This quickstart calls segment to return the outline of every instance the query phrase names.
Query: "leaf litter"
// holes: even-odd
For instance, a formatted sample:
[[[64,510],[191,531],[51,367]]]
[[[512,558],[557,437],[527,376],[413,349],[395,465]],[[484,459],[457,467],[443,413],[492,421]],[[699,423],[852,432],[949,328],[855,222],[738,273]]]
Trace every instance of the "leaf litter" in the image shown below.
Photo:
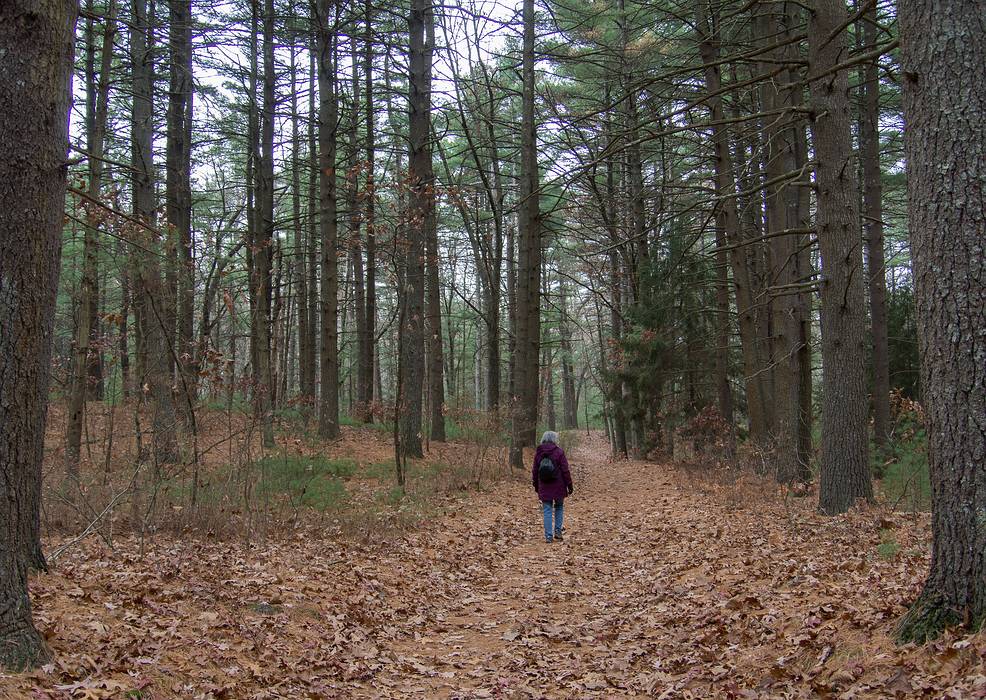
[[[833,519],[816,515],[812,498],[785,499],[761,484],[693,483],[667,464],[606,461],[607,445],[589,439],[572,454],[580,481],[566,508],[566,540],[547,546],[540,536],[540,512],[524,476],[459,502],[452,513],[407,532],[359,541],[308,529],[262,543],[156,538],[142,558],[136,540],[121,539],[112,551],[91,540],[67,552],[53,573],[31,578],[35,620],[54,651],[54,662],[29,674],[0,676],[0,696],[14,698],[566,698],[570,697],[745,698],[986,698],[986,636],[949,633],[927,647],[895,646],[889,635],[928,571],[929,519],[867,506]],[[889,530],[901,547],[891,558],[877,549]]]

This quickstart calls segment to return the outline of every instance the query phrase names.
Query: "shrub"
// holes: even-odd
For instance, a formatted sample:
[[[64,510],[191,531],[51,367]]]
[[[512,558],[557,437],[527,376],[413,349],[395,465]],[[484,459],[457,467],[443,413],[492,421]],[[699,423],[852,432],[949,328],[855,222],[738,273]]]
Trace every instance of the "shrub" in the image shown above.
[[[927,510],[931,503],[931,491],[927,453],[927,439],[924,413],[920,404],[904,396],[902,392],[896,391],[891,394],[891,410],[894,421],[891,444],[880,463],[878,474],[882,472],[882,486],[884,494],[894,507],[904,503],[912,511]]]
[[[357,468],[356,460],[342,459],[331,460],[318,455],[311,456],[288,454],[270,455],[254,462],[253,466],[259,476],[257,488],[258,495],[269,497],[283,496],[296,505],[303,505],[322,510],[338,507],[345,498],[345,487],[341,480],[354,474]]]

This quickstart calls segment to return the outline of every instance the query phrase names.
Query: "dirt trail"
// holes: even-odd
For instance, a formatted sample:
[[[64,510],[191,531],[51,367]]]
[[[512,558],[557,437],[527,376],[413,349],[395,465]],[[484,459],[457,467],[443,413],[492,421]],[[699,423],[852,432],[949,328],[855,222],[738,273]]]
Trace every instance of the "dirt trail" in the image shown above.
[[[427,552],[429,586],[407,590],[408,603],[425,594],[431,602],[396,638],[379,640],[382,663],[363,694],[456,698],[513,697],[810,697],[841,692],[908,697],[928,681],[889,640],[888,633],[925,569],[924,525],[880,513],[858,513],[845,518],[824,519],[814,514],[811,498],[793,502],[736,485],[699,488],[664,464],[608,461],[608,445],[597,437],[584,443],[570,455],[576,482],[575,496],[566,501],[566,540],[562,543],[543,543],[537,501],[525,479],[471,504],[443,525],[437,552]],[[890,528],[908,550],[890,560],[877,556],[877,546]],[[964,660],[976,668],[975,653]]]
[[[629,670],[644,648],[627,643],[627,626],[639,612],[638,598],[653,587],[652,553],[663,528],[652,520],[669,485],[628,464],[607,464],[602,457],[606,447],[596,439],[577,448],[571,456],[576,487],[576,495],[566,500],[566,540],[548,545],[542,540],[540,507],[530,486],[513,484],[447,523],[448,544],[434,564],[444,576],[453,578],[458,593],[421,622],[410,639],[398,639],[388,650],[416,665],[428,681],[415,687],[433,697],[480,697],[503,694],[540,695],[569,695],[575,690],[607,690],[608,695],[634,692],[607,683],[606,674],[618,676]],[[401,672],[390,680],[404,684]],[[565,681],[576,678],[580,684],[574,687]],[[389,673],[377,679],[386,684]]]
[[[301,530],[293,540],[246,546],[241,542],[161,541],[143,558],[121,541],[112,553],[92,542],[66,556],[57,572],[31,581],[37,621],[56,653],[56,663],[26,676],[0,677],[0,697],[61,698],[466,698],[773,697],[941,697],[949,688],[960,697],[986,697],[985,636],[949,637],[925,649],[896,648],[887,636],[927,570],[927,521],[874,508],[831,519],[814,514],[814,499],[783,499],[767,482],[728,484],[691,479],[687,472],[656,463],[608,461],[608,445],[594,436],[570,452],[577,490],[566,502],[566,541],[548,545],[542,539],[539,506],[526,476],[456,502],[449,514],[409,534],[364,544],[325,539]]]

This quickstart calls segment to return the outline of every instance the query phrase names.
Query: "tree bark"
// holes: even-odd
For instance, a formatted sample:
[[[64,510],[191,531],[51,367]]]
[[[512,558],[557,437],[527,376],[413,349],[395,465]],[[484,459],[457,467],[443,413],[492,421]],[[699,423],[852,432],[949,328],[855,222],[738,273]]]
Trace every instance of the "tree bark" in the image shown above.
[[[763,129],[765,160],[764,174],[767,182],[774,183],[766,188],[766,233],[770,237],[770,285],[782,288],[772,299],[771,335],[774,361],[774,389],[773,454],[776,478],[780,483],[810,480],[809,454],[802,452],[807,439],[801,433],[807,427],[801,417],[804,362],[807,358],[801,347],[805,341],[803,327],[806,322],[802,301],[792,288],[803,282],[807,274],[800,251],[805,248],[804,233],[778,234],[784,231],[804,231],[808,224],[806,207],[802,208],[801,188],[783,177],[799,168],[797,148],[798,129],[803,129],[793,108],[800,103],[800,86],[781,91],[775,81],[766,81],[760,87],[762,110],[790,109],[784,119],[771,117]],[[756,20],[758,33],[765,43],[790,35],[791,17],[772,9],[760,12]],[[771,57],[775,63],[797,59],[796,45],[771,51]],[[771,63],[760,66],[763,73],[771,71]],[[798,85],[798,80],[792,74],[791,84]]]
[[[306,420],[312,404],[314,389],[313,351],[308,347],[312,337],[309,326],[309,275],[314,273],[314,269],[309,270],[307,263],[307,240],[305,223],[302,219],[301,206],[301,143],[297,91],[291,89],[291,135],[292,139],[291,160],[291,185],[295,272],[295,281],[297,286],[296,309],[298,323],[297,332],[300,401]],[[297,83],[297,68],[298,48],[296,41],[292,41],[290,52],[291,86]]]
[[[364,63],[366,138],[366,171],[364,213],[366,229],[365,319],[363,335],[361,339],[361,357],[365,359],[365,365],[361,365],[360,370],[364,375],[360,381],[366,392],[360,399],[368,408],[365,418],[368,422],[373,420],[372,404],[382,398],[374,390],[374,351],[376,343],[376,260],[375,175],[374,171],[375,149],[375,112],[373,82],[373,9],[372,0],[366,0],[364,9],[365,17]]]
[[[254,302],[251,337],[254,341],[255,379],[254,393],[255,409],[261,422],[262,438],[265,447],[274,447],[273,418],[273,397],[275,389],[272,355],[272,290],[274,230],[274,123],[275,113],[274,14],[273,0],[265,0],[262,19],[263,53],[262,104],[260,124],[260,150],[256,174],[256,192],[255,237],[252,245],[254,262],[251,291]]]
[[[194,360],[199,356],[194,346],[194,294],[195,288],[191,222],[191,167],[193,86],[192,75],[192,24],[191,0],[169,0],[170,12],[169,34],[170,56],[170,82],[166,137],[166,214],[168,226],[175,236],[178,252],[177,279],[177,336],[176,349],[182,400],[178,411],[186,426],[190,426],[192,405],[196,399],[198,371]]]
[[[535,17],[533,0],[523,0],[522,106],[520,152],[519,217],[519,236],[516,293],[516,306],[515,387],[510,455],[511,466],[518,469],[524,468],[523,447],[534,447],[536,438],[540,372],[540,290],[541,286],[542,226],[539,204],[539,180],[535,112]]]
[[[425,268],[426,244],[430,222],[434,214],[434,182],[430,142],[430,94],[431,50],[427,35],[431,0],[412,0],[408,23],[409,33],[409,163],[410,203],[408,212],[403,270],[403,320],[400,364],[403,374],[399,404],[400,437],[405,455],[413,457],[422,457],[422,407],[424,376]]]
[[[927,411],[932,502],[932,565],[921,594],[901,622],[897,633],[901,640],[923,642],[953,623],[979,630],[986,618],[986,376],[983,370],[986,353],[986,206],[981,185],[986,177],[986,89],[980,80],[970,80],[969,68],[986,64],[986,38],[972,17],[981,17],[983,7],[974,0],[904,0],[899,6],[901,34],[909,225],[914,273],[923,401]]]
[[[64,205],[74,30],[78,4],[64,0],[11,1],[0,4],[0,133],[4,134],[4,156],[0,161],[0,391],[0,528],[4,535],[0,540],[0,668],[17,671],[43,663],[50,653],[33,623],[27,577],[30,569],[45,567],[40,545],[41,476]]]
[[[83,248],[83,268],[80,283],[77,328],[75,343],[66,435],[65,465],[68,490],[67,497],[72,498],[78,486],[82,436],[87,397],[91,390],[93,353],[99,365],[99,351],[93,349],[91,343],[96,329],[93,322],[97,312],[98,296],[97,235],[102,213],[94,204],[100,196],[103,167],[103,156],[108,107],[109,82],[114,35],[116,31],[115,2],[111,1],[106,14],[100,51],[100,66],[98,75],[95,69],[96,48],[92,19],[86,22],[87,70],[86,82],[87,94],[86,116],[87,148],[90,154],[87,192],[92,201],[85,203],[86,223]]]
[[[334,439],[339,436],[339,369],[338,346],[338,265],[337,256],[338,236],[336,168],[338,106],[335,83],[336,19],[337,6],[334,0],[317,0],[316,9],[319,97],[320,103],[318,130],[319,152],[319,183],[321,258],[321,368],[319,435],[324,438]]]
[[[872,398],[875,444],[880,448],[885,447],[889,439],[890,423],[890,405],[889,352],[883,219],[879,121],[880,111],[880,90],[878,61],[866,63],[861,86],[860,124],[859,137],[863,184],[863,228],[866,247],[868,291],[871,318],[872,386]],[[875,6],[862,17],[864,46],[872,46],[878,42],[877,14]]]
[[[717,225],[721,228],[730,247],[728,256],[735,293],[743,361],[744,376],[751,440],[762,444],[768,441],[768,413],[759,357],[757,322],[754,291],[755,278],[751,271],[749,247],[741,245],[743,237],[738,206],[733,162],[727,128],[721,124],[725,116],[720,94],[721,82],[717,37],[710,25],[706,2],[698,0],[696,4],[696,30],[700,53],[705,67],[704,72],[706,88],[710,95],[706,102],[711,112],[713,144],[715,153],[715,173],[717,200]]]
[[[319,152],[316,124],[316,104],[318,71],[317,59],[318,53],[318,32],[313,30],[309,50],[309,95],[308,108],[310,117],[308,121],[309,179],[306,254],[307,285],[308,297],[304,305],[307,311],[307,339],[305,346],[307,373],[303,380],[302,392],[309,410],[313,411],[316,405],[316,387],[318,371],[319,343],[319,321],[320,315],[318,273],[318,256],[320,237],[319,213],[321,204],[319,194],[320,183]]]
[[[446,438],[444,411],[445,398],[444,387],[441,298],[437,228],[436,193],[436,181],[433,169],[431,137],[431,99],[432,67],[435,42],[435,30],[434,7],[429,4],[425,16],[425,68],[423,92],[428,123],[427,172],[431,199],[424,222],[425,226],[426,282],[426,330],[427,346],[430,419],[430,436],[433,441],[444,442]]]
[[[820,473],[819,509],[829,515],[845,512],[860,498],[873,498],[868,459],[865,329],[861,243],[858,230],[859,212],[856,171],[852,164],[851,119],[847,69],[831,70],[846,59],[848,51],[844,28],[847,16],[845,3],[840,0],[818,0],[809,18],[809,75],[823,75],[811,81],[817,191],[816,219],[822,263],[821,303],[823,386],[822,421],[822,455]]]
[[[159,237],[155,228],[155,196],[153,180],[153,34],[147,15],[147,0],[134,0],[130,38],[133,91],[131,122],[133,217],[144,224],[134,234],[141,246],[133,252],[136,289],[135,303],[144,360],[140,385],[147,388],[152,406],[153,450],[155,468],[178,460],[175,410],[170,367],[170,343],[165,289],[160,268]]]

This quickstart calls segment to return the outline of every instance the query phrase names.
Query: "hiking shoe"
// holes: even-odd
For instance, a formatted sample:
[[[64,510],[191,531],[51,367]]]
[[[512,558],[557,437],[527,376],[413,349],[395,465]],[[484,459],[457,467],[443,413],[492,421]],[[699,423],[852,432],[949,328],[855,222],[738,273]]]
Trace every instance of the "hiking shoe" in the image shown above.
[[[553,538],[549,537],[544,541],[548,544],[550,544],[553,542]]]
[[[559,542],[563,541],[563,537],[561,533],[558,533],[554,535],[554,540]]]

